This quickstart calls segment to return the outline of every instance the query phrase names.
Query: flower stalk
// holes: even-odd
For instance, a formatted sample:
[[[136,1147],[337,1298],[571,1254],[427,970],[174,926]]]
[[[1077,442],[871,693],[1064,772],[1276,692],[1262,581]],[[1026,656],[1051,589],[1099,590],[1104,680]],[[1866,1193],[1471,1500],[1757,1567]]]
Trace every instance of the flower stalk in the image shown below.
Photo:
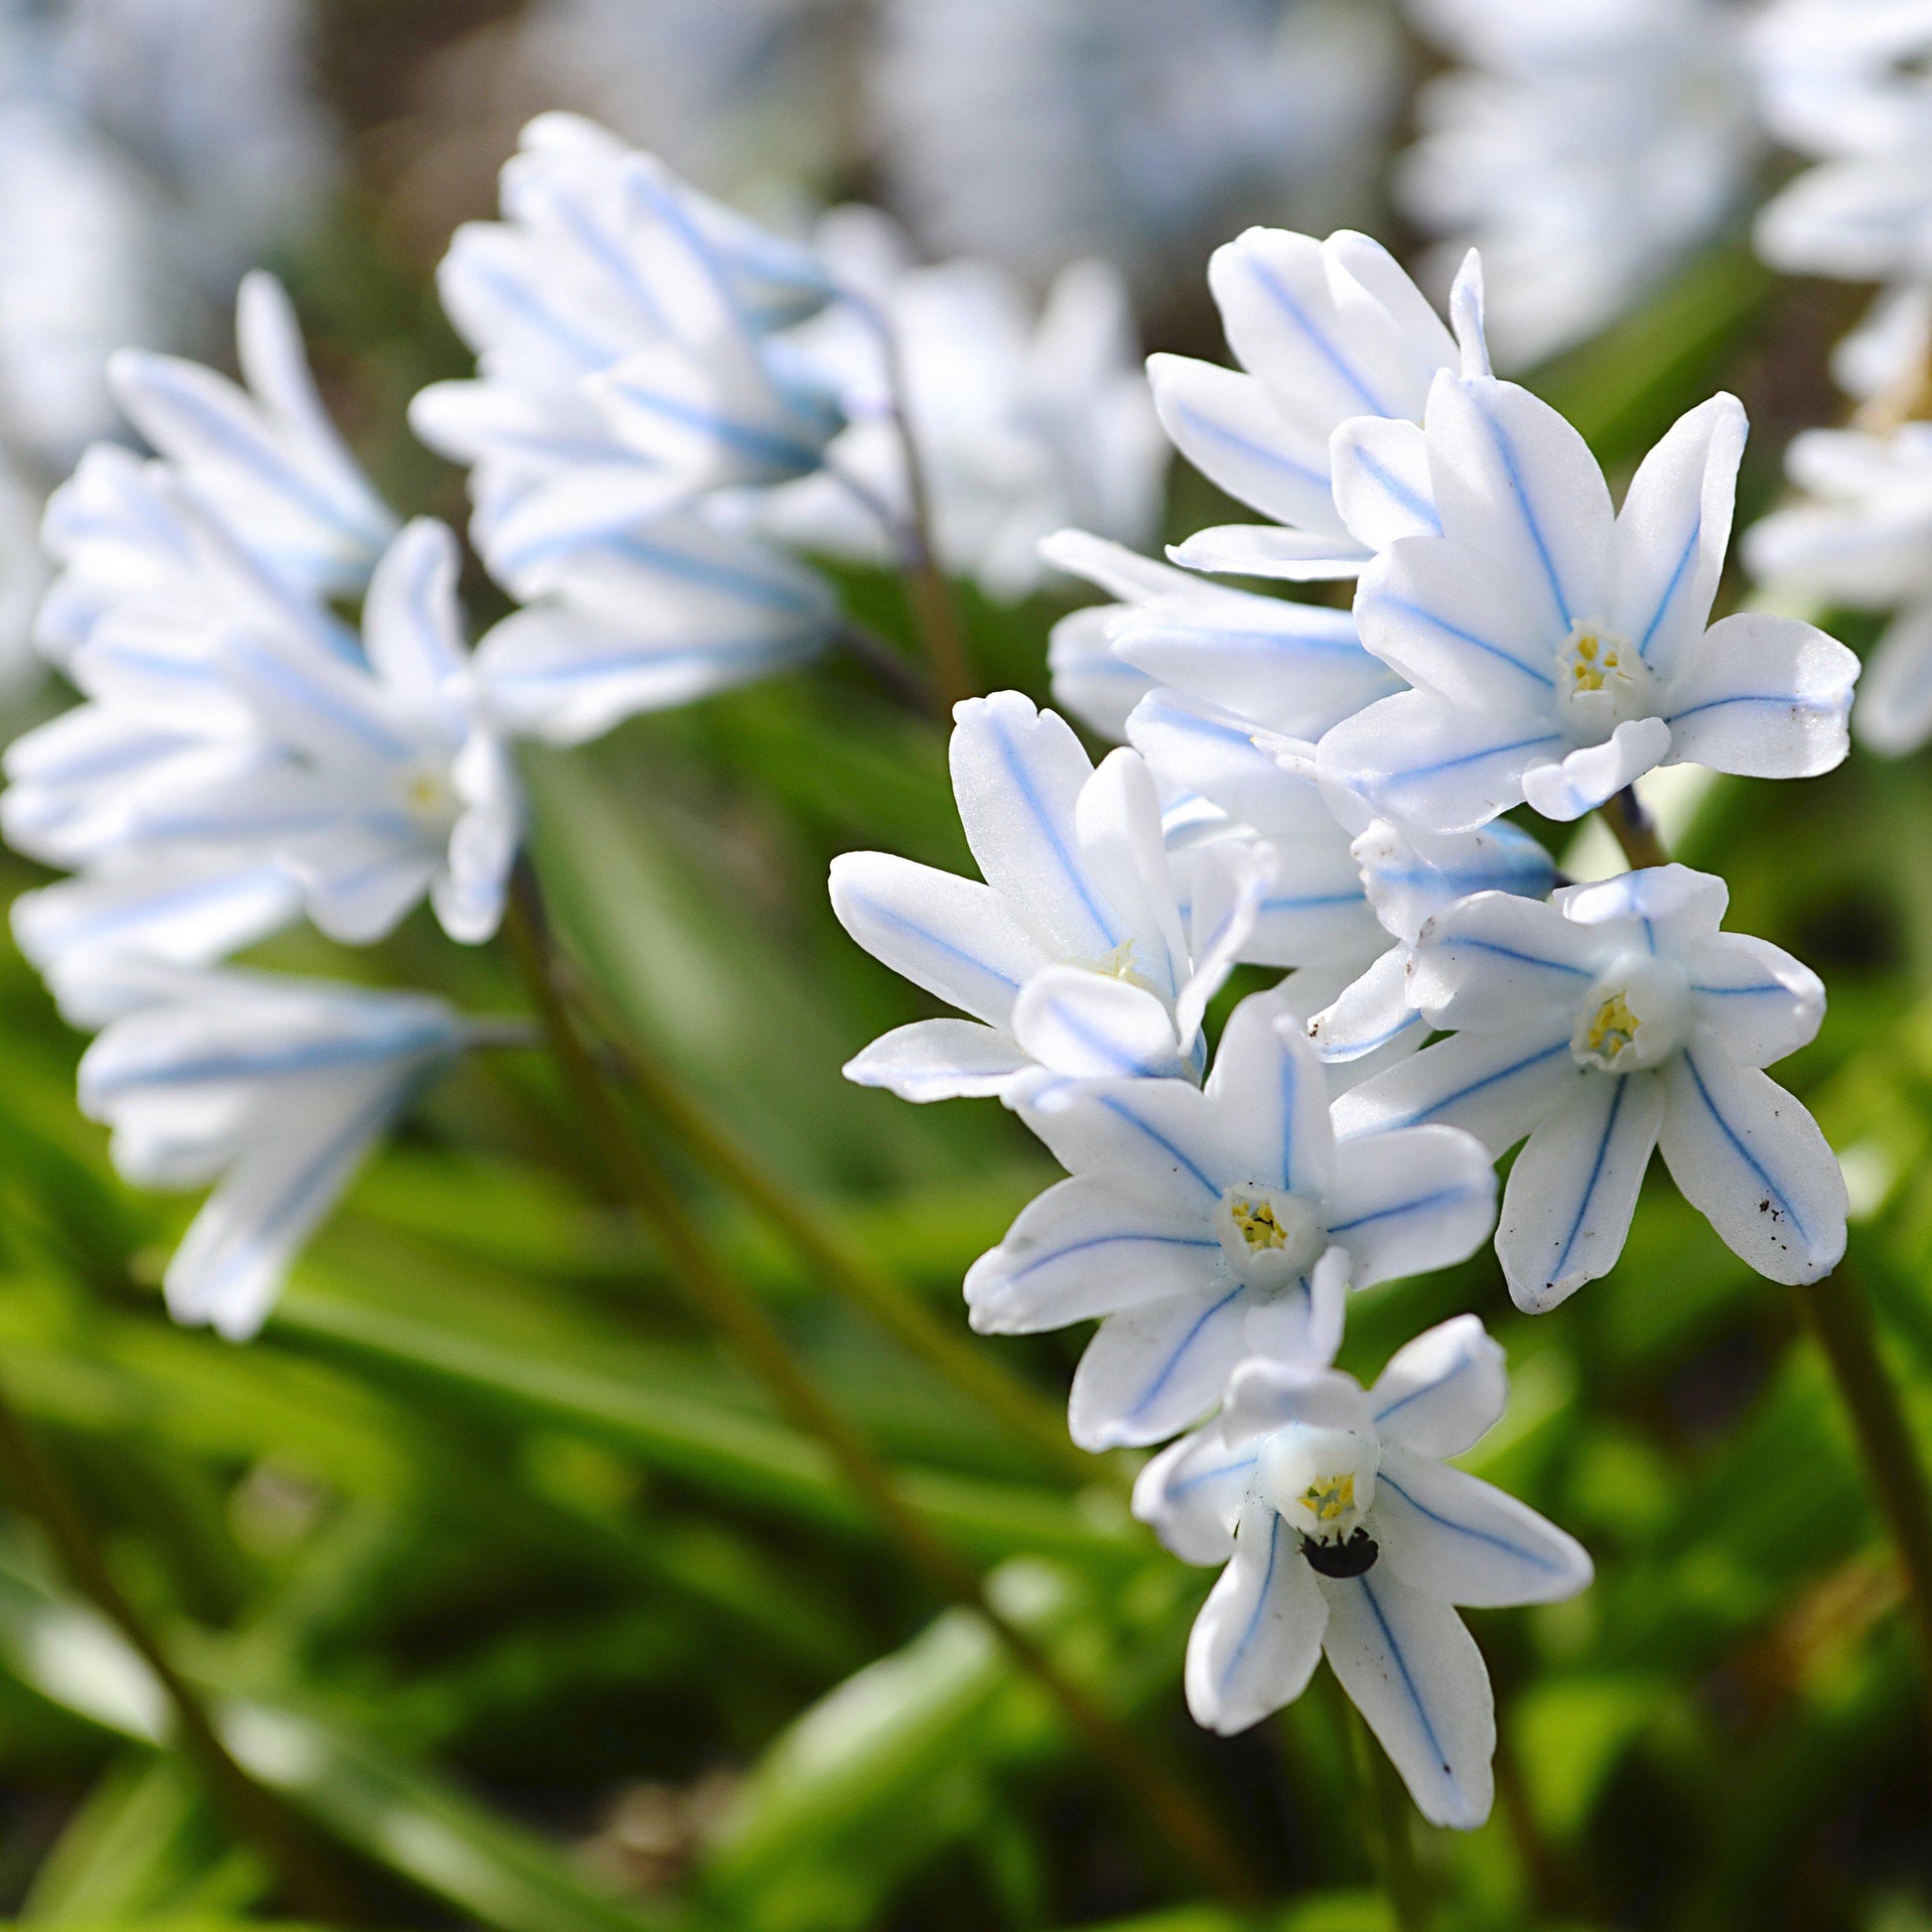
[[[785,1237],[829,1290],[850,1302],[950,1385],[980,1405],[1061,1476],[1083,1487],[1112,1479],[1112,1467],[1070,1445],[1060,1415],[981,1350],[959,1339],[930,1314],[907,1288],[843,1235],[808,1199],[773,1183],[761,1166],[710,1115],[632,1035],[610,1027],[600,1007],[595,1014],[619,1073],[656,1122],[699,1164],[740,1196]],[[591,1004],[577,976],[559,962],[571,997],[580,1010]]]
[[[713,1253],[652,1151],[631,1130],[570,1010],[536,880],[526,865],[513,874],[507,930],[566,1083],[616,1181],[664,1244],[671,1278],[699,1317],[716,1326],[786,1412],[831,1452],[845,1480],[907,1559],[943,1596],[981,1615],[1019,1663],[1048,1693],[1103,1766],[1122,1784],[1173,1848],[1217,1894],[1240,1903],[1252,1902],[1256,1889],[1239,1853],[1209,1813],[1106,1712],[1061,1672],[1039,1643],[991,1602],[973,1569],[909,1508],[866,1438],[801,1370],[758,1302]]]
[[[1824,1355],[1840,1393],[1864,1468],[1896,1557],[1925,1671],[1928,1702],[1932,1705],[1932,1491],[1893,1381],[1882,1363],[1868,1292],[1849,1264],[1842,1264],[1832,1277],[1794,1289],[1802,1317]]]
[[[266,1856],[279,1876],[289,1905],[319,1923],[345,1923],[348,1908],[341,1887],[303,1831],[273,1794],[255,1781],[230,1754],[201,1697],[175,1665],[160,1640],[115,1582],[86,1521],[33,1438],[5,1390],[0,1387],[0,1466],[24,1509],[41,1525],[70,1583],[144,1660],[172,1706],[180,1747],[235,1829]]]

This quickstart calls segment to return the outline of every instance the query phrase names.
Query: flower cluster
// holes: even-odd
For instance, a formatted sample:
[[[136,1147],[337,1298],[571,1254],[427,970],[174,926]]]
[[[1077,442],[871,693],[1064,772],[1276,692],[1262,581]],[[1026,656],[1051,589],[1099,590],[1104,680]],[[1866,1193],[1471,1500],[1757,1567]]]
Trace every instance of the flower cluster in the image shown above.
[[[1046,551],[1115,600],[1062,621],[1052,647],[1060,702],[1121,747],[1093,768],[1068,726],[1012,691],[959,706],[951,751],[955,796],[983,885],[871,852],[834,863],[833,905],[861,945],[970,1018],[915,1021],[861,1052],[847,1074],[913,1099],[998,1094],[1067,1169],[965,1280],[973,1326],[1006,1334],[1099,1319],[1072,1383],[1070,1432],[1088,1449],[1173,1443],[1142,1471],[1135,1507],[1183,1558],[1228,1566],[1193,1630],[1185,1686],[1200,1723],[1236,1730],[1298,1695],[1324,1651],[1431,1820],[1469,1828],[1489,1812],[1494,1719],[1484,1666],[1451,1606],[1547,1601],[1584,1587],[1590,1564],[1568,1536],[1445,1461],[1497,1420],[1505,1388],[1499,1353],[1470,1315],[1411,1342],[1368,1393],[1331,1367],[1351,1291],[1462,1261],[1491,1233],[1517,1306],[1539,1312],[1614,1265],[1653,1150],[1728,1246],[1774,1281],[1817,1281],[1842,1254],[1848,1200],[1835,1158],[1805,1109],[1761,1070],[1813,1036],[1825,1005],[1819,980],[1779,948],[1723,930],[1723,882],[1666,862],[1584,887],[1561,885],[1541,843],[1500,815],[1519,806],[1561,823],[1612,804],[1630,825],[1636,780],[1663,763],[1781,778],[1821,773],[1844,758],[1857,658],[1808,622],[1754,614],[1710,621],[1726,550],[1745,419],[1728,395],[1690,411],[1640,465],[1618,509],[1584,440],[1555,410],[1488,371],[1478,264],[1463,264],[1447,328],[1393,260],[1366,237],[1252,230],[1215,254],[1210,277],[1241,371],[1161,356],[1151,366],[1161,417],[1184,455],[1275,522],[1201,532],[1157,564],[1081,531],[1057,534]],[[1203,582],[1212,573],[1357,580],[1348,612]],[[1205,1004],[1235,963],[1297,970],[1236,1006],[1209,1053]],[[1527,1135],[1496,1213],[1493,1162]]]
[[[420,997],[251,978],[222,962],[303,917],[344,945],[380,940],[426,898],[449,937],[475,945],[497,931],[523,827],[516,741],[578,745],[636,713],[690,701],[809,659],[839,627],[838,594],[796,549],[903,545],[914,522],[905,448],[931,448],[934,545],[945,563],[1012,594],[1035,581],[1038,536],[1073,514],[1145,539],[1166,459],[1118,291],[1098,270],[1069,277],[1035,335],[1016,312],[1019,296],[966,263],[866,281],[847,248],[806,246],[753,224],[585,120],[544,115],[502,174],[502,219],[460,230],[440,271],[445,307],[479,353],[478,376],[424,390],[410,413],[424,439],[469,465],[475,549],[519,606],[469,648],[456,535],[432,519],[400,520],[360,471],[323,409],[286,294],[261,273],[243,282],[236,321],[241,383],[174,357],[124,350],[110,367],[115,398],[153,454],[97,443],[51,501],[44,538],[59,572],[36,617],[36,640],[83,701],[11,745],[0,824],[16,849],[72,875],[16,902],[15,931],[76,1024],[106,1028],[82,1070],[82,1105],[115,1124],[115,1159],[133,1179],[193,1186],[225,1174],[167,1275],[175,1311],[238,1335],[259,1324],[293,1254],[368,1147],[426,1076],[480,1037],[475,1025]],[[967,293],[982,306],[974,388],[949,385]],[[1209,971],[1161,1024],[1191,1041],[1216,975]],[[879,520],[860,529],[823,514],[827,500]]]

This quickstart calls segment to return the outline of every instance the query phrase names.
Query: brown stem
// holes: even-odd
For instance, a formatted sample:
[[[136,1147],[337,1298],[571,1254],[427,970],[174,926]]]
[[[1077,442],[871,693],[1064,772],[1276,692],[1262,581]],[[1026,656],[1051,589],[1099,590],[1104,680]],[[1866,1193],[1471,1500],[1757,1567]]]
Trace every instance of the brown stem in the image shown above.
[[[4,1391],[0,1389],[0,1459],[23,1503],[42,1526],[71,1584],[106,1617],[147,1664],[172,1706],[181,1744],[232,1826],[268,1857],[280,1875],[290,1905],[319,1923],[343,1922],[350,1911],[342,1889],[304,1834],[276,1797],[245,1773],[222,1742],[198,1692],[182,1676],[150,1628],[116,1584],[88,1527]]]
[[[1211,1887],[1244,1903],[1256,1894],[1238,1854],[1211,1816],[1115,1720],[1061,1673],[1036,1640],[989,1602],[976,1574],[906,1505],[869,1443],[798,1366],[760,1306],[716,1258],[654,1155],[633,1133],[569,1012],[534,876],[525,864],[514,874],[507,929],[584,1125],[617,1181],[664,1244],[671,1280],[699,1316],[717,1326],[792,1418],[825,1446],[848,1483],[894,1541],[939,1592],[983,1616],[1021,1665],[1045,1689],[1100,1761],[1145,1809],[1150,1820]]]
[[[989,1356],[939,1323],[905,1287],[836,1228],[805,1196],[775,1183],[764,1169],[679,1085],[672,1075],[628,1034],[621,1034],[566,962],[558,962],[560,980],[580,1011],[590,1008],[625,1084],[682,1147],[778,1229],[830,1290],[852,1303],[948,1383],[978,1403],[1040,1455],[1058,1473],[1083,1487],[1117,1480],[1111,1464],[1080,1451],[1068,1441],[1062,1417]]]
[[[1613,795],[1600,809],[1601,815],[1611,831],[1631,868],[1640,869],[1668,865],[1670,861],[1653,822],[1645,812],[1632,787],[1626,787]]]
[[[1879,1511],[1889,1535],[1921,1652],[1928,1702],[1932,1706],[1932,1499],[1922,1462],[1893,1381],[1882,1363],[1868,1295],[1848,1264],[1843,1263],[1832,1277],[1794,1290],[1802,1315],[1824,1354],[1840,1392]]]

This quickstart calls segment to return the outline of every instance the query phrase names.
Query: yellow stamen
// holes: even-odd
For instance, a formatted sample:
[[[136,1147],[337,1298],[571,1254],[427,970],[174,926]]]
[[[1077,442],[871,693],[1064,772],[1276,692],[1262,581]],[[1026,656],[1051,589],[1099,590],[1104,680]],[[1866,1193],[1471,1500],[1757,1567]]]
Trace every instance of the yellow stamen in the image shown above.
[[[1601,1003],[1592,1017],[1586,1035],[1587,1050],[1606,1059],[1614,1059],[1631,1044],[1635,1037],[1639,1023],[1621,992],[1610,995]]]
[[[1257,1201],[1238,1196],[1229,1201],[1230,1214],[1251,1249],[1279,1249],[1287,1246],[1287,1232],[1279,1225],[1272,1203],[1266,1200]]]
[[[1302,1499],[1305,1505],[1318,1523],[1327,1523],[1343,1516],[1354,1509],[1354,1474],[1349,1472],[1319,1479],[1307,1489]]]

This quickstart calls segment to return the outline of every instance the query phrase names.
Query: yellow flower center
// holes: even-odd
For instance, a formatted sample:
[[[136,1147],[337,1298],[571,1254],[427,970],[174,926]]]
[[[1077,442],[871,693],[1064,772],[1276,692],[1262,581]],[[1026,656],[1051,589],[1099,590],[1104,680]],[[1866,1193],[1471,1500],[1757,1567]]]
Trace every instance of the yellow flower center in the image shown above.
[[[1288,1235],[1278,1221],[1273,1204],[1265,1199],[1257,1199],[1236,1195],[1229,1201],[1229,1212],[1250,1249],[1280,1249],[1287,1245]]]
[[[1622,991],[1612,994],[1598,1005],[1586,1030],[1587,1050],[1612,1062],[1634,1041],[1639,1024]]]
[[[1351,1470],[1337,1474],[1319,1477],[1304,1491],[1301,1501],[1317,1523],[1326,1524],[1352,1512],[1355,1506],[1355,1476]]]

